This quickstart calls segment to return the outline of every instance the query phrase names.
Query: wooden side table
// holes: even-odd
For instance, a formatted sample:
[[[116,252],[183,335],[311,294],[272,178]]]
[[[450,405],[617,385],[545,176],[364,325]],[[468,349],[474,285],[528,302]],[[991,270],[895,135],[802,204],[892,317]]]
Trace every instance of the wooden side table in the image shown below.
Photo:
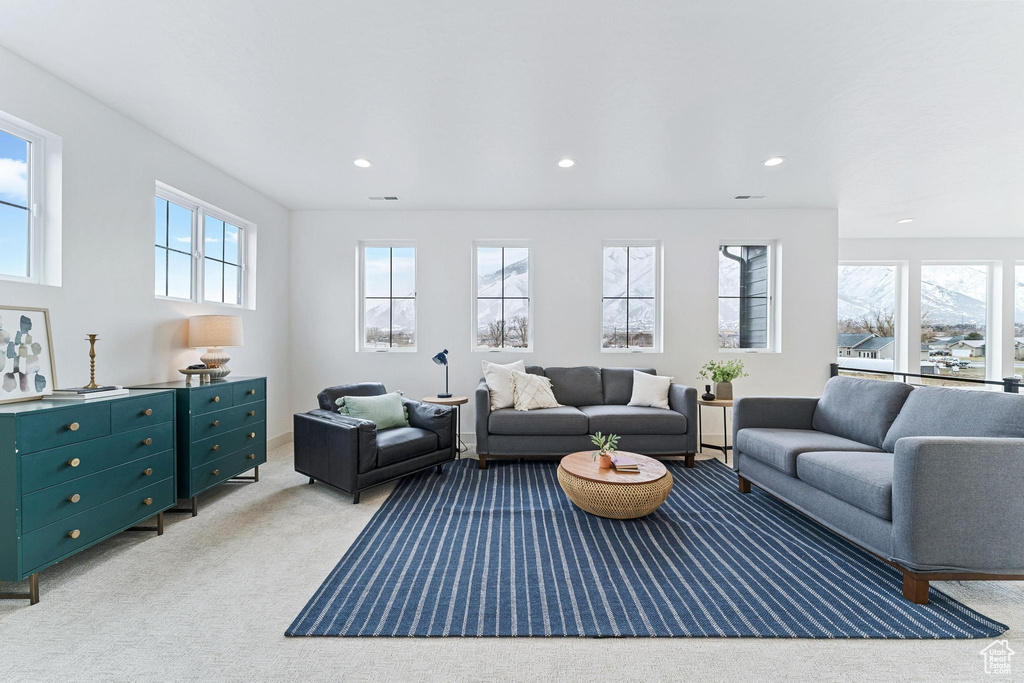
[[[421,402],[454,407],[457,413],[457,457],[461,460],[461,454],[469,449],[461,438],[461,405],[468,403],[469,399],[468,396],[456,395],[446,398],[442,398],[435,396],[423,397]]]
[[[721,451],[725,457],[725,462],[728,463],[729,451],[733,450],[728,441],[729,430],[728,427],[728,409],[733,407],[733,400],[729,399],[719,399],[707,401],[698,397],[698,417],[700,441],[700,449],[708,448]],[[702,407],[723,408],[724,445],[711,444],[703,442],[702,413]]]

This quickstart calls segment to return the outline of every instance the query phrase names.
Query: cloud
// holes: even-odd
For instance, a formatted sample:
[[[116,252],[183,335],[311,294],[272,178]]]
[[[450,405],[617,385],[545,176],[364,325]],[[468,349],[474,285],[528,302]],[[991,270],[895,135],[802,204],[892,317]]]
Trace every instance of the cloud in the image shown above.
[[[0,158],[0,197],[7,201],[24,205],[27,199],[27,162],[6,158]]]

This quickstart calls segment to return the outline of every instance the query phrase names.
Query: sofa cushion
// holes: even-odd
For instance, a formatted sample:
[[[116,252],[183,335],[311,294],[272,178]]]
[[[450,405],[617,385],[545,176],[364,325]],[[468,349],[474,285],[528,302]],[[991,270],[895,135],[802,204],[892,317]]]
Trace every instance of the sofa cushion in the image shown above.
[[[600,368],[593,366],[580,366],[576,367],[550,367],[545,369],[545,374],[552,382],[553,389],[556,400],[564,406],[598,405],[604,402]]]
[[[622,435],[638,435],[642,434],[657,435],[686,434],[688,426],[686,416],[678,412],[658,408],[614,405],[581,406],[579,410],[586,415],[589,421],[589,432],[612,433]]]
[[[588,424],[587,416],[574,407],[565,406],[557,408],[546,408],[528,411],[519,411],[512,409],[503,409],[491,412],[488,423],[488,431],[492,434],[515,435],[580,435],[587,434]]]
[[[607,405],[627,405],[631,399],[633,387],[633,372],[636,371],[648,374],[655,375],[656,371],[652,368],[601,368],[601,377],[603,388],[603,399],[600,403]]]
[[[377,432],[377,467],[382,467],[398,463],[414,457],[431,453],[439,449],[439,442],[437,434],[426,430],[412,427],[399,427],[390,429],[381,430]]]
[[[767,428],[746,428],[739,431],[736,437],[735,447],[739,452],[795,477],[797,473],[796,463],[798,454],[809,452],[827,451],[882,452],[881,449],[828,433],[811,430]]]
[[[822,396],[819,400],[812,421],[813,429],[881,448],[886,435],[913,388],[905,383],[845,377],[833,377],[827,382]]]
[[[796,462],[798,478],[811,486],[883,519],[892,520],[893,453],[811,452],[799,454]]]
[[[1024,395],[937,387],[918,387],[913,390],[885,438],[883,445],[886,451],[894,452],[898,440],[903,437],[920,436],[954,436],[1024,438]]]

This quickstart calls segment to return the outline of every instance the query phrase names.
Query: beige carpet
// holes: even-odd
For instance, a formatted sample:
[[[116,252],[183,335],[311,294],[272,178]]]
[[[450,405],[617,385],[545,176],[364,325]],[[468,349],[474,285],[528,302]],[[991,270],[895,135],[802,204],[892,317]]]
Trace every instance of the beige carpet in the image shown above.
[[[312,485],[291,469],[291,444],[273,451],[258,484],[228,484],[202,497],[199,517],[169,516],[165,535],[122,534],[41,574],[42,603],[0,602],[0,681],[345,680],[702,680],[963,680],[984,677],[980,652],[986,641],[847,641],[687,639],[335,639],[283,638],[283,632],[389,493],[390,485],[363,494],[362,504],[352,505],[348,496],[323,485]],[[1011,626],[1007,636],[1020,661],[1011,662],[1018,679],[1024,672],[1024,583],[939,584],[940,588],[974,608]]]

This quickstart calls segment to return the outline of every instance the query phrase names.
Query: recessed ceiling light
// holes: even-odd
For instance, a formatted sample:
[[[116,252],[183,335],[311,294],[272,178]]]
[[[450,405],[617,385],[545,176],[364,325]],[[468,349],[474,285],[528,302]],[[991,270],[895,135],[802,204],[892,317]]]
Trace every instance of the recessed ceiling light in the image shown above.
[[[775,156],[767,159],[763,161],[763,165],[767,167],[772,167],[777,166],[782,164],[786,161],[786,157],[780,156]]]
[[[368,168],[372,166],[372,162],[367,159],[362,158],[358,158],[353,161],[354,165],[361,168]]]
[[[905,224],[913,222],[916,219],[912,218],[903,218],[896,221],[899,224]]]
[[[569,168],[575,165],[575,160],[568,158],[564,158],[558,161],[558,166],[562,168]]]

